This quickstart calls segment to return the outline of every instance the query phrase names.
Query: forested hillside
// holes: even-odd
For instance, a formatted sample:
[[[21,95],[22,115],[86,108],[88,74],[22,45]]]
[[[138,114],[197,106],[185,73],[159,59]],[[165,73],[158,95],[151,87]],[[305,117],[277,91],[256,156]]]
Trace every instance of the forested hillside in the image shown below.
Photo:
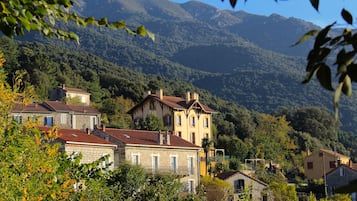
[[[75,24],[58,24],[77,33],[80,37],[80,46],[73,42],[68,42],[46,39],[35,33],[28,34],[20,40],[36,41],[58,47],[68,48],[89,53],[120,66],[125,66],[138,72],[191,83],[212,93],[217,96],[239,104],[249,109],[265,113],[273,112],[282,106],[290,107],[311,106],[317,106],[332,110],[332,93],[325,91],[315,82],[304,85],[300,84],[305,77],[304,72],[306,62],[304,58],[312,42],[305,43],[296,47],[291,47],[294,37],[297,41],[306,30],[317,28],[313,24],[295,19],[289,19],[275,15],[268,17],[258,16],[240,12],[225,11],[197,2],[190,2],[183,4],[178,4],[163,0],[141,1],[137,0],[129,1],[118,0],[112,1],[82,1],[77,9],[84,15],[93,15],[97,17],[107,16],[109,20],[122,19],[134,26],[142,24],[148,29],[155,33],[156,40],[152,41],[147,38],[133,37],[122,31],[100,28],[89,27],[79,30]],[[357,121],[356,96],[347,99],[343,98],[340,105],[342,129],[348,131],[356,131]],[[281,32],[276,30],[286,30]]]

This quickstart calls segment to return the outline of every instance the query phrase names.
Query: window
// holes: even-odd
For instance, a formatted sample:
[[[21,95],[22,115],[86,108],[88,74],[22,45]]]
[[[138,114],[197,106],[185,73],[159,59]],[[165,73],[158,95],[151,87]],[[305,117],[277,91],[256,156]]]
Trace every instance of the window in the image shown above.
[[[177,134],[181,139],[182,135],[182,132],[180,131],[179,130]]]
[[[150,104],[149,108],[151,109],[149,110],[156,110],[155,103],[155,101],[151,101]]]
[[[13,119],[20,124],[24,123],[22,121],[22,116],[18,115],[14,115],[16,116],[13,116]]]
[[[48,116],[44,118],[44,125],[47,126],[53,126],[53,117],[49,116]]]
[[[188,183],[188,192],[190,193],[194,193],[194,180],[189,180]]]
[[[209,126],[209,122],[207,117],[203,119],[203,124],[204,128],[208,128]]]
[[[195,144],[195,134],[196,133],[192,132],[190,134],[190,141],[191,143]]]
[[[195,125],[195,118],[196,117],[192,116],[190,118],[190,126],[194,127]]]
[[[66,124],[67,122],[67,114],[61,114],[60,117],[61,124]]]
[[[132,164],[135,165],[139,165],[140,163],[140,155],[136,153],[137,154],[132,154]]]
[[[153,173],[157,173],[158,172],[159,164],[159,156],[157,155],[153,155],[152,158],[152,171]]]
[[[172,155],[171,157],[170,155],[170,164],[171,172],[173,173],[177,173],[177,168],[178,170],[177,163],[177,157],[176,155]]]
[[[169,115],[165,115],[163,120],[164,122],[164,126],[171,126],[171,116]]]
[[[329,164],[330,168],[336,168],[337,166],[336,165],[336,161],[330,161]]]
[[[340,167],[339,171],[340,175],[341,176],[345,176],[345,172],[344,168]]]
[[[307,162],[307,168],[309,169],[313,169],[313,162]]]
[[[188,157],[188,171],[189,175],[194,175],[194,157],[190,156],[192,157]]]
[[[242,179],[237,179],[239,180],[235,180],[234,183],[234,188],[235,192],[240,192],[244,191],[244,180]]]
[[[179,116],[176,116],[176,120],[177,122],[176,121],[177,126],[181,126],[182,124],[182,122],[181,115],[177,115]]]

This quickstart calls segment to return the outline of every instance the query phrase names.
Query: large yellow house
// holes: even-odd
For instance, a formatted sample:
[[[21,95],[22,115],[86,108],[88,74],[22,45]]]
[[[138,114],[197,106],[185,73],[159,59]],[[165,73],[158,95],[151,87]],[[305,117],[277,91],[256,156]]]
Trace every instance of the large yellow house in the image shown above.
[[[162,119],[164,127],[169,131],[173,132],[176,135],[196,145],[201,146],[202,140],[204,138],[212,139],[212,115],[215,111],[203,104],[199,100],[199,94],[187,92],[185,99],[179,97],[169,96],[164,96],[162,88],[161,89],[152,94],[149,90],[142,101],[131,109],[128,113],[132,115],[134,123],[145,119],[149,114],[153,114]]]
[[[132,119],[135,124],[145,119],[149,114],[153,114],[163,121],[164,128],[175,135],[191,143],[201,147],[202,145],[202,139],[207,138],[210,142],[212,139],[212,114],[216,112],[199,101],[199,94],[187,92],[185,98],[170,96],[164,96],[162,88],[153,93],[149,92],[144,94],[144,99],[138,104],[131,109],[128,113],[132,115]],[[201,163],[200,165],[201,175],[206,175],[205,155],[202,150],[201,157]],[[210,149],[209,157],[214,157],[215,153],[214,149]]]

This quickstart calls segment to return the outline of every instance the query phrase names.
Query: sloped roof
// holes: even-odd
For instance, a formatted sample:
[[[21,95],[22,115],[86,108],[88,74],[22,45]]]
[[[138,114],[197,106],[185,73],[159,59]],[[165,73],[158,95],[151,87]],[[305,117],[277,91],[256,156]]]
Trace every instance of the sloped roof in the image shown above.
[[[244,172],[236,171],[227,171],[229,172],[224,172],[217,175],[218,178],[222,180],[225,180],[237,174],[241,174],[242,175],[259,183],[265,186],[269,185],[255,178],[243,173]]]
[[[331,150],[323,149],[318,150],[321,151],[325,153],[339,157],[350,158],[350,157],[336,152]]]
[[[170,136],[170,144],[161,144],[161,146],[158,142],[158,136],[159,132],[157,131],[134,130],[124,129],[120,129],[106,128],[104,132],[100,131],[104,133],[124,143],[124,144],[139,145],[157,146],[168,147],[179,147],[196,149],[200,149],[200,147],[185,140],[175,135],[169,134]],[[166,134],[162,132],[163,136]]]
[[[57,128],[58,135],[58,139],[66,143],[73,144],[73,142],[91,144],[95,146],[96,145],[111,146],[115,147],[116,145],[97,136],[93,134],[87,134],[87,133],[77,129]],[[44,132],[48,132],[51,128],[42,126],[37,127],[42,131]]]
[[[85,94],[91,94],[86,91],[82,89],[77,88],[73,88],[65,86],[66,87],[62,86],[59,86],[59,88],[65,91],[70,92]]]
[[[71,112],[87,114],[100,114],[96,109],[90,106],[68,105],[62,102],[58,101],[45,101],[45,102],[37,104],[38,103],[34,103],[27,105],[25,105],[21,103],[17,103],[14,108],[12,112],[36,112],[40,113],[61,112]]]
[[[180,97],[170,96],[163,96],[161,100],[158,96],[154,95],[156,94],[152,94],[147,96],[139,103],[130,110],[127,112],[130,114],[138,107],[143,104],[143,103],[149,99],[153,99],[170,107],[177,110],[185,110],[190,108],[194,103],[198,103],[201,107],[204,112],[209,113],[213,113],[216,111],[212,109],[196,100],[191,100],[188,102],[186,102],[186,100]]]
[[[32,103],[27,105],[25,105],[22,103],[16,103],[13,109],[13,112],[35,112],[50,113],[51,111],[47,108],[45,107],[41,104],[36,103]]]

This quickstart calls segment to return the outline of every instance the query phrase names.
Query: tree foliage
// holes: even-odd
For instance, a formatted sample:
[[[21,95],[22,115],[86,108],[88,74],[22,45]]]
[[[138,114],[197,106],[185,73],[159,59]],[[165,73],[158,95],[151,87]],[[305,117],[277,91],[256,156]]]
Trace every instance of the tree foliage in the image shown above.
[[[30,31],[39,31],[44,35],[48,37],[56,37],[62,39],[69,39],[77,41],[79,44],[79,38],[76,33],[59,28],[55,25],[57,21],[68,23],[73,22],[79,26],[85,27],[87,25],[91,25],[107,27],[115,29],[123,29],[132,34],[136,34],[144,36],[148,35],[150,38],[154,39],[154,35],[146,30],[145,30],[144,26],[140,26],[135,30],[129,29],[124,21],[108,22],[107,18],[96,19],[93,17],[81,17],[73,8],[78,1],[62,0],[64,1],[38,0],[27,1],[25,0],[10,0],[0,2],[1,9],[0,14],[0,29],[2,33],[8,36],[21,36]]]

